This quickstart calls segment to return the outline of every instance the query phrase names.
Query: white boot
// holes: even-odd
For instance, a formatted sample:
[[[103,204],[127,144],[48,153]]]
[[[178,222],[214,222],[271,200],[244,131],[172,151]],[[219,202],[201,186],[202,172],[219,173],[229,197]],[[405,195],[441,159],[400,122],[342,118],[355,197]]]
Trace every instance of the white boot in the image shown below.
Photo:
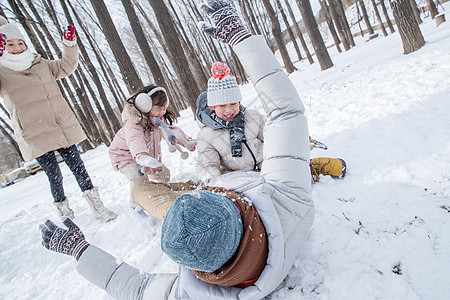
[[[86,199],[90,206],[93,212],[95,217],[98,219],[106,222],[115,219],[117,216],[117,214],[105,208],[104,205],[100,199],[100,198],[97,186],[93,188],[93,189],[85,191],[82,196]]]
[[[55,205],[58,210],[59,214],[61,217],[65,216],[71,219],[74,219],[74,212],[69,206],[69,202],[67,198],[67,197],[61,202],[54,202]]]

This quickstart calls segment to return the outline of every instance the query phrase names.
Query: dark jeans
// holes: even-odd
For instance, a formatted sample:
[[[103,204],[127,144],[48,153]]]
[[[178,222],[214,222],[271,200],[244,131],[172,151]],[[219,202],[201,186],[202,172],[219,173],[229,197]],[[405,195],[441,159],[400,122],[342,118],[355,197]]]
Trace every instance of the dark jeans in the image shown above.
[[[65,199],[65,195],[63,185],[63,177],[56,158],[54,151],[49,151],[36,159],[47,176],[50,184],[51,192],[55,202],[60,202]],[[67,165],[73,173],[80,188],[83,192],[91,189],[94,187],[78,151],[75,145],[73,145],[67,148],[61,148],[57,150],[64,160]]]

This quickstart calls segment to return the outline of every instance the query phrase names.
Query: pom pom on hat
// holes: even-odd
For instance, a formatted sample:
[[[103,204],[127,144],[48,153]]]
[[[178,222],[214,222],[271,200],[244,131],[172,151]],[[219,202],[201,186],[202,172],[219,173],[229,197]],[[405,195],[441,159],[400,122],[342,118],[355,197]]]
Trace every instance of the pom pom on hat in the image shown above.
[[[0,33],[5,35],[6,36],[5,40],[18,39],[25,41],[25,39],[23,35],[20,31],[18,27],[13,24],[9,23],[8,22],[3,16],[0,16]]]
[[[242,100],[240,89],[235,77],[229,74],[230,70],[226,64],[222,62],[214,62],[211,69],[212,77],[208,81],[207,101],[209,106],[223,105],[225,104],[238,102]]]
[[[221,267],[234,256],[238,249],[243,235],[243,226],[241,217],[236,205],[223,196],[209,191],[200,190],[184,194],[177,198],[168,211],[166,215],[162,226],[161,241],[161,248],[169,257],[177,263],[190,269],[205,272],[213,272]]]

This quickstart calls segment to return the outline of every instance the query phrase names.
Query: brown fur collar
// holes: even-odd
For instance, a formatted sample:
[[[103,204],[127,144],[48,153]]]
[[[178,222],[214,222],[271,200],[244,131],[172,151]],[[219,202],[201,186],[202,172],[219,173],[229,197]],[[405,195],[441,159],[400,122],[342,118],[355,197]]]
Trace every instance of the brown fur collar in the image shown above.
[[[142,125],[144,127],[149,128],[151,125],[151,121],[147,114],[142,114],[133,104],[126,102],[124,106],[124,112],[126,119],[136,124]]]

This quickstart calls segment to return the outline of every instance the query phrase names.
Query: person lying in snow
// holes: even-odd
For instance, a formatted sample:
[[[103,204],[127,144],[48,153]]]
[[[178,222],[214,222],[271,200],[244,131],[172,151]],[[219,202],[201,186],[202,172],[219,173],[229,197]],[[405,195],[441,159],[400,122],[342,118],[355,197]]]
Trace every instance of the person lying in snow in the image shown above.
[[[170,177],[170,170],[162,163],[161,148],[161,142],[163,138],[167,141],[171,136],[174,141],[168,142],[171,146],[179,144],[191,151],[195,151],[195,143],[188,137],[184,133],[179,127],[171,126],[175,118],[175,114],[168,108],[169,104],[169,100],[167,96],[166,90],[162,87],[151,84],[140,89],[129,98],[125,104],[122,113],[122,118],[124,125],[116,134],[108,150],[109,156],[114,170],[119,171],[127,177],[130,181],[130,192],[135,185],[146,180],[165,183],[169,181]],[[137,205],[130,194],[130,205],[133,209]]]
[[[292,83],[261,36],[253,36],[243,26],[233,1],[209,0],[201,7],[214,21],[214,27],[203,23],[201,28],[213,37],[231,45],[246,71],[250,76],[267,115],[267,125],[264,130],[265,143],[264,156],[260,172],[234,172],[219,176],[210,182],[210,187],[185,193],[176,200],[167,213],[163,222],[161,240],[162,250],[180,266],[178,274],[146,274],[125,263],[118,263],[114,257],[87,242],[79,228],[69,220],[63,221],[69,230],[57,227],[50,221],[40,226],[44,246],[51,250],[74,256],[77,260],[77,270],[82,276],[103,289],[113,297],[123,299],[261,299],[275,290],[287,275],[308,235],[314,219],[315,211],[311,193],[307,120],[304,114],[304,107]],[[256,237],[251,238],[253,228],[249,222],[259,223]]]
[[[200,130],[197,136],[198,159],[200,167],[199,179],[205,184],[221,174],[232,171],[259,171],[263,160],[264,137],[263,132],[266,122],[266,118],[253,109],[249,109],[241,105],[242,95],[236,78],[231,74],[227,65],[222,62],[214,62],[211,68],[212,76],[208,81],[208,91],[200,94],[196,102],[197,108],[196,114]],[[319,182],[319,175],[330,175],[336,178],[344,178],[346,171],[346,165],[344,160],[338,158],[319,157],[310,160],[311,177],[315,182]],[[320,143],[310,138],[311,148]]]

